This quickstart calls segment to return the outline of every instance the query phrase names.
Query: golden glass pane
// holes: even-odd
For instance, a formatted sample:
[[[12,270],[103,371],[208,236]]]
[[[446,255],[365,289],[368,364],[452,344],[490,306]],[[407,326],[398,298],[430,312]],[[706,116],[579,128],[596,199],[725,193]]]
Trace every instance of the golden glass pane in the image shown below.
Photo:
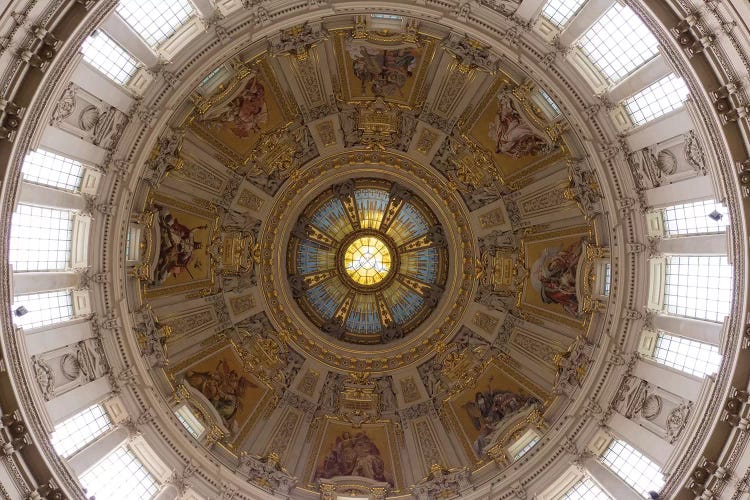
[[[344,254],[344,268],[351,279],[357,283],[363,285],[373,285],[379,283],[387,276],[391,266],[391,255],[385,243],[376,237],[372,236],[363,236],[353,241],[346,250]]]

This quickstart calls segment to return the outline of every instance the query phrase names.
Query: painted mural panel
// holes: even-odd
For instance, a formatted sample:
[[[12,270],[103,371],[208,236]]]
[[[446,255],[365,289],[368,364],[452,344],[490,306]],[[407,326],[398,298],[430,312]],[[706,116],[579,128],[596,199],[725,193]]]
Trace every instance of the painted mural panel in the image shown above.
[[[148,271],[148,278],[145,283],[147,296],[161,295],[165,293],[174,293],[211,284],[213,277],[209,256],[207,251],[216,228],[216,218],[212,212],[181,201],[162,196],[154,195],[151,200],[149,209],[152,214],[149,240]]]
[[[510,85],[503,83],[498,90],[496,86],[491,88],[489,95],[479,104],[477,112],[470,120],[468,135],[478,144],[488,151],[505,179],[520,173],[525,168],[551,154],[560,152],[545,129],[546,125],[525,107],[523,102],[514,94]]]
[[[583,244],[591,238],[589,226],[579,226],[568,230],[528,235],[522,241],[524,265],[528,272],[520,299],[520,306],[524,310],[549,319],[557,320],[574,327],[582,327],[586,317],[582,307],[584,297],[582,291],[582,266]]]
[[[231,342],[223,342],[209,349],[175,367],[175,378],[194,389],[211,405],[213,416],[229,435],[231,440],[241,440],[246,434],[261,411],[265,397],[269,391],[268,387],[247,371],[240,356]]]
[[[328,479],[341,476],[358,476],[389,484],[394,488],[400,488],[402,481],[400,464],[397,460],[397,454],[394,430],[390,422],[364,423],[357,427],[347,422],[329,419],[325,420],[318,438],[313,460],[308,467],[310,482],[314,484],[320,479]]]
[[[545,396],[539,388],[514,371],[504,369],[498,362],[494,361],[489,364],[474,383],[447,401],[447,409],[454,420],[457,428],[466,441],[467,447],[477,458],[482,457],[493,445],[502,440],[504,436],[513,430],[512,425],[522,419],[534,409],[542,407]]]
[[[278,83],[268,67],[261,62],[254,63],[251,68],[242,68],[236,79],[231,81],[226,88],[198,105],[205,108],[195,119],[192,125],[196,133],[211,144],[226,148],[238,158],[247,158],[263,134],[274,131],[287,122],[285,118],[287,112],[279,92]]]
[[[406,104],[413,104],[417,92],[434,52],[434,42],[430,40],[408,40],[401,36],[391,38],[372,36],[354,36],[349,32],[337,32],[335,46],[344,97],[348,101],[381,97]]]

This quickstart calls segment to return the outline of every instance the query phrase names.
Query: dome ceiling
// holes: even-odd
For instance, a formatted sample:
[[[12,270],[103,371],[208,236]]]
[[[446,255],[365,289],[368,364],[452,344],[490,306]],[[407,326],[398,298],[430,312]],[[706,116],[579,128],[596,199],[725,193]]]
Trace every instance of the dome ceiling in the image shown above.
[[[299,485],[310,489],[349,476],[397,495],[439,466],[479,467],[490,460],[505,462],[504,449],[531,429],[542,434],[583,381],[593,350],[592,314],[607,307],[608,296],[599,292],[609,258],[597,215],[601,195],[585,163],[573,159],[577,141],[566,120],[532,81],[503,70],[481,42],[398,17],[353,16],[322,24],[304,24],[272,37],[268,53],[251,46],[211,72],[175,114],[147,162],[142,208],[136,206],[130,219],[143,226],[143,255],[129,272],[140,286],[130,300],[142,303],[143,319],[136,327],[144,355],[165,398],[185,403],[210,434],[200,440],[221,460],[246,468],[248,460],[276,460]],[[421,443],[414,453],[406,453],[402,425],[419,424]],[[446,439],[438,429],[451,429]]]

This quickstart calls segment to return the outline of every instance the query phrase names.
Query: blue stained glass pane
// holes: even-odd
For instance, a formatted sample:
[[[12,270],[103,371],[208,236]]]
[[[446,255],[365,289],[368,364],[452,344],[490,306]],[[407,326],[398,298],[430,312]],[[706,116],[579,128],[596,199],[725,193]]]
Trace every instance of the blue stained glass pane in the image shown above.
[[[316,211],[311,220],[312,224],[332,237],[338,240],[354,230],[353,229],[345,212],[342,204],[338,198],[334,198],[325,203],[321,208]]]
[[[296,268],[297,274],[310,274],[335,268],[335,253],[328,249],[314,242],[307,240],[301,240],[297,250],[296,259],[297,257]]]
[[[374,296],[360,295],[352,306],[351,310],[347,319],[346,324],[347,329],[352,332],[362,334],[374,334],[380,331],[381,327],[379,314]]]
[[[401,255],[401,272],[417,279],[425,283],[433,283],[437,280],[438,264],[438,253],[435,247],[430,247],[411,252],[409,252]]]
[[[391,307],[391,312],[396,323],[404,323],[410,319],[418,313],[424,302],[423,298],[413,290],[404,286],[399,284],[392,287],[390,297],[388,297],[388,301]]]
[[[306,293],[307,298],[312,306],[319,312],[324,319],[328,319],[333,316],[336,310],[343,300],[346,293],[346,290],[339,280],[335,279],[330,279],[315,287],[310,289]]]
[[[427,222],[420,212],[412,204],[405,204],[401,209],[387,232],[393,239],[399,245],[423,235],[428,232],[429,226]]]
[[[379,228],[389,200],[389,192],[378,189],[372,189],[368,188],[355,190],[354,195],[361,226],[364,228]]]

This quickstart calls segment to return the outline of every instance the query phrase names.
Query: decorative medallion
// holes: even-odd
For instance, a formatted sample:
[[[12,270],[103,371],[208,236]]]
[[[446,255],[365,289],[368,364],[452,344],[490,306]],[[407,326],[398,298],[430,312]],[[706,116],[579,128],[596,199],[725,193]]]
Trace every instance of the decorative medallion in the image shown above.
[[[287,271],[293,297],[311,321],[327,334],[341,340],[362,344],[386,343],[401,338],[421,323],[438,304],[445,285],[447,270],[447,254],[442,228],[433,212],[414,193],[391,181],[365,178],[334,185],[309,203],[294,227],[287,249]]]

